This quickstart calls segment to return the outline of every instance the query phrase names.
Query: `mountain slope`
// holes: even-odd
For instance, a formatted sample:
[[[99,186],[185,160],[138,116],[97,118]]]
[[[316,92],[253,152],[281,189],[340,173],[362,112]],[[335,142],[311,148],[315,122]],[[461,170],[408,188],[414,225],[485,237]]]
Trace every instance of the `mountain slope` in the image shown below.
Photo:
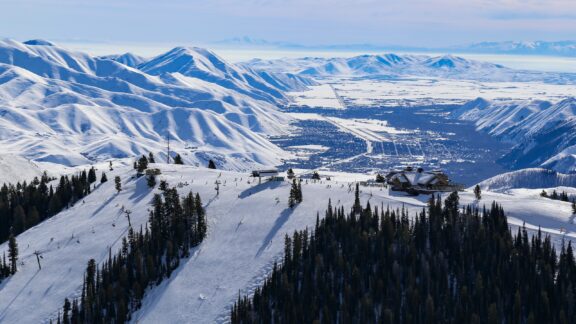
[[[33,42],[29,45],[8,40],[0,43],[0,142],[7,151],[32,159],[75,165],[111,158],[131,157],[148,152],[165,152],[165,138],[170,135],[173,149],[182,154],[187,163],[204,163],[212,157],[221,161],[221,166],[228,168],[248,168],[250,164],[277,164],[287,154],[267,140],[266,136],[286,133],[290,118],[279,111],[277,104],[282,96],[281,90],[269,86],[256,89],[246,75],[234,81],[238,89],[219,85],[210,75],[228,77],[214,65],[204,65],[204,74],[186,76],[180,73],[162,72],[157,77],[112,60],[93,57],[86,54],[69,51],[46,42]],[[222,70],[235,72],[237,68],[220,60]],[[299,79],[292,83],[281,84],[283,89],[302,86]],[[175,69],[177,64],[173,62],[169,65]]]
[[[177,47],[166,53],[158,56],[138,66],[138,69],[150,75],[161,75],[167,73],[178,73],[188,77],[193,77],[217,84],[225,88],[231,89],[258,99],[270,101],[285,99],[284,95],[277,89],[268,84],[258,76],[251,73],[240,68],[229,64],[212,52],[208,50],[200,48],[195,48]]]
[[[334,186],[327,187],[325,183],[303,182],[302,187],[304,201],[293,209],[287,207],[290,184],[286,182],[254,182],[244,173],[213,170],[184,166],[156,164],[163,173],[157,178],[177,187],[181,195],[197,191],[203,199],[209,224],[207,237],[188,259],[182,260],[180,267],[159,285],[146,291],[141,310],[135,313],[132,321],[140,323],[219,323],[228,321],[230,308],[240,294],[250,293],[263,281],[283,252],[285,234],[315,225],[317,212],[321,218],[330,198],[334,206],[343,206],[347,211],[353,202],[353,195],[348,188],[353,179],[362,180],[368,176],[355,174],[343,174],[333,175]],[[145,178],[132,178],[134,171],[130,165],[121,166],[117,161],[113,172],[106,171],[110,179],[117,175],[122,177],[122,192],[116,193],[112,180],[100,186],[81,202],[18,236],[21,264],[18,272],[0,285],[0,322],[46,323],[61,310],[64,298],[78,297],[81,292],[83,276],[87,261],[92,257],[99,263],[107,259],[109,248],[119,249],[121,238],[127,234],[128,222],[121,208],[132,210],[131,221],[135,228],[146,223],[152,195],[158,192],[147,187]],[[568,220],[569,205],[538,197],[537,193],[506,195],[484,191],[482,200],[488,203],[494,200],[502,203],[509,216],[510,225],[521,225],[524,219],[529,230],[542,226],[543,233],[552,235],[554,244],[559,246],[563,239],[573,238],[576,226]],[[426,205],[426,197],[407,196],[362,186],[360,198],[363,205],[369,200],[372,206],[389,206],[393,208],[407,208],[413,217]],[[472,192],[461,192],[461,203],[475,203]],[[34,250],[42,253],[42,269],[38,270]],[[221,183],[219,196],[215,196],[214,183],[217,179]],[[0,245],[0,254],[7,249],[7,243]],[[567,229],[566,235],[557,231],[561,226]],[[97,169],[107,169],[105,164],[98,164]]]
[[[576,174],[563,174],[548,169],[536,168],[530,168],[510,172],[499,175],[483,181],[479,184],[482,189],[492,191],[505,191],[510,189],[523,188],[531,189],[546,188],[550,188],[563,186],[568,187],[576,187]]]
[[[126,54],[112,55],[102,56],[99,58],[112,60],[130,67],[136,68],[139,65],[145,62],[146,62],[147,59],[143,57],[130,53],[124,53]]]
[[[511,151],[501,158],[501,162],[513,168],[521,168],[543,166],[552,168],[557,171],[567,173],[576,171],[576,159],[574,154],[576,146],[576,98],[568,98],[555,103],[537,100],[529,101],[497,101],[491,102],[480,98],[467,103],[451,113],[453,117],[474,122],[478,131],[484,131],[504,141],[515,144]]]

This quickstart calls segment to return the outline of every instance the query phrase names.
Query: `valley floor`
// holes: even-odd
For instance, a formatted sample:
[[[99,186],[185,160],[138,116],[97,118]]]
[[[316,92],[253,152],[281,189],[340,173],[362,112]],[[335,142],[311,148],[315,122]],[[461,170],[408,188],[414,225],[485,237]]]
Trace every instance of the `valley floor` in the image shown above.
[[[182,195],[191,191],[200,193],[206,208],[209,225],[208,236],[167,280],[147,291],[142,309],[134,314],[133,323],[218,323],[227,322],[230,308],[239,294],[249,293],[262,282],[282,253],[285,234],[307,227],[313,228],[318,214],[322,217],[330,198],[334,206],[342,205],[348,210],[353,202],[353,182],[366,180],[368,176],[349,173],[332,173],[330,181],[304,182],[302,186],[304,201],[293,209],[288,208],[287,203],[290,187],[288,182],[258,182],[243,173],[203,169],[189,166],[157,165],[162,171],[161,179],[176,187]],[[128,222],[122,210],[132,210],[131,222],[136,229],[146,224],[150,200],[159,189],[152,190],[147,187],[145,178],[135,179],[131,166],[122,166],[107,174],[109,179],[119,174],[123,180],[123,191],[116,193],[113,180],[101,185],[91,194],[71,208],[27,231],[17,237],[20,248],[20,260],[19,271],[0,285],[0,322],[45,323],[55,317],[65,298],[75,297],[80,294],[83,274],[88,260],[93,257],[99,263],[108,257],[109,248],[115,251],[120,247],[121,238],[127,234]],[[515,227],[525,222],[528,229],[535,230],[540,226],[545,233],[553,236],[555,243],[559,246],[565,238],[576,239],[576,226],[571,218],[570,204],[539,197],[540,189],[529,190],[515,190],[508,194],[484,192],[481,204],[490,204],[494,199],[502,204],[509,215],[510,224]],[[377,187],[361,187],[361,202],[388,208],[407,208],[413,216],[426,205],[427,196],[412,197]],[[477,204],[470,191],[461,192],[461,202]],[[38,269],[34,251],[41,252],[42,270]],[[215,181],[220,182],[220,194],[216,194]],[[7,244],[1,244],[0,252],[7,251]]]

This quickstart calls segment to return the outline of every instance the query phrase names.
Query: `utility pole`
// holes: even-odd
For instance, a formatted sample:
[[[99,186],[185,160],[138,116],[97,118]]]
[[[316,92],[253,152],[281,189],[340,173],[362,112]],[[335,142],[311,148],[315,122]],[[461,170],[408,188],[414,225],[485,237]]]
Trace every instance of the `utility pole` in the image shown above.
[[[127,208],[125,211],[124,209],[124,212],[127,218],[129,225],[130,228],[131,226],[131,221],[130,216],[132,212],[133,211],[128,210]]]
[[[36,256],[39,269],[40,270],[41,270],[41,266],[40,259],[41,258],[40,253],[39,251],[35,251],[34,253]]]
[[[170,135],[171,134],[167,133],[167,164],[171,163],[170,162]]]

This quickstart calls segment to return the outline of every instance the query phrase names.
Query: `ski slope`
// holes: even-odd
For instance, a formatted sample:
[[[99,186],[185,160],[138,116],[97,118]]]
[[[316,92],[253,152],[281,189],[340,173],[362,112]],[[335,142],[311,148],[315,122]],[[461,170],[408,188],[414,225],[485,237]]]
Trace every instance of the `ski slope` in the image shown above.
[[[209,225],[208,236],[167,280],[147,291],[142,307],[133,317],[133,323],[227,323],[229,310],[239,293],[248,293],[261,283],[270,271],[274,261],[282,256],[284,235],[299,229],[314,227],[317,213],[322,216],[330,198],[334,206],[344,205],[347,210],[352,205],[354,181],[363,181],[372,176],[356,174],[331,173],[332,181],[302,183],[304,202],[292,210],[286,207],[290,186],[289,182],[258,182],[243,173],[204,169],[195,167],[156,164],[163,171],[158,180],[166,180],[183,195],[191,191],[200,193],[206,208]],[[47,323],[61,309],[64,298],[79,297],[86,262],[92,257],[100,263],[107,257],[109,249],[116,251],[128,228],[128,221],[121,208],[132,210],[131,221],[136,229],[147,222],[149,203],[157,189],[152,190],[147,187],[145,178],[135,179],[132,167],[127,160],[123,167],[119,161],[114,171],[106,171],[110,181],[97,187],[91,194],[71,208],[17,236],[20,252],[19,272],[0,284],[0,323]],[[510,194],[484,192],[482,203],[490,203],[493,199],[501,202],[509,214],[512,226],[525,223],[531,228],[542,227],[545,232],[554,235],[555,243],[560,244],[562,237],[576,238],[576,225],[571,222],[569,204],[538,197],[539,189],[514,191]],[[361,187],[361,203],[396,208],[408,208],[413,216],[425,206],[427,196],[412,197],[375,187]],[[121,175],[123,191],[116,193],[112,180],[115,175]],[[476,203],[471,192],[461,193],[462,203]],[[40,251],[42,270],[38,269],[34,251]],[[220,181],[220,194],[216,196],[215,181]],[[7,244],[1,244],[0,254],[7,250]],[[98,165],[98,175],[105,165]]]

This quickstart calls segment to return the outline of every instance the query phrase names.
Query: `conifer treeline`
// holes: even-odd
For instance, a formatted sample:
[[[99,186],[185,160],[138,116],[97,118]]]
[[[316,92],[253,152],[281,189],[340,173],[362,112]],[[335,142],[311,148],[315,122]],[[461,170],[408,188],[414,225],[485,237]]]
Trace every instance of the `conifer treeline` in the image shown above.
[[[5,252],[3,255],[1,260],[0,258],[0,283],[6,278],[16,273],[17,269],[18,251],[18,246],[14,235],[10,234],[9,238],[8,249],[8,258],[9,262],[7,261]]]
[[[0,243],[6,242],[11,232],[16,235],[52,216],[64,209],[70,206],[90,193],[91,189],[91,184],[96,181],[96,176],[95,171],[92,167],[87,173],[85,170],[76,175],[68,176],[62,176],[56,188],[48,184],[51,180],[45,172],[39,180],[37,177],[30,183],[4,184],[0,189]]]
[[[551,199],[556,200],[558,200],[566,202],[576,201],[576,196],[574,196],[570,197],[567,192],[563,191],[559,193],[554,189],[550,195],[547,191],[543,190],[542,191],[540,195],[540,196]]]
[[[198,245],[206,235],[207,225],[205,215],[200,196],[190,193],[181,200],[176,188],[166,188],[162,195],[156,194],[153,199],[153,209],[150,213],[147,227],[136,232],[130,227],[128,236],[123,239],[121,250],[113,256],[110,251],[108,259],[98,268],[94,259],[88,261],[81,298],[72,300],[65,300],[62,314],[58,318],[58,323],[123,323],[129,320],[132,312],[139,308],[146,288],[159,283],[170,275],[179,265],[180,259],[189,256],[190,248]]]
[[[281,266],[275,265],[271,275],[252,297],[239,297],[230,314],[233,323],[574,323],[576,316],[576,267],[571,243],[562,248],[559,259],[549,236],[542,237],[541,233],[530,237],[525,229],[519,229],[515,238],[510,232],[503,209],[493,203],[490,210],[458,209],[458,193],[452,193],[443,206],[439,198],[430,200],[428,210],[424,210],[411,222],[405,210],[397,211],[372,209],[369,205],[359,213],[353,212],[346,217],[344,209],[329,208],[324,219],[318,220],[314,232],[301,231],[286,239],[284,260]]]

